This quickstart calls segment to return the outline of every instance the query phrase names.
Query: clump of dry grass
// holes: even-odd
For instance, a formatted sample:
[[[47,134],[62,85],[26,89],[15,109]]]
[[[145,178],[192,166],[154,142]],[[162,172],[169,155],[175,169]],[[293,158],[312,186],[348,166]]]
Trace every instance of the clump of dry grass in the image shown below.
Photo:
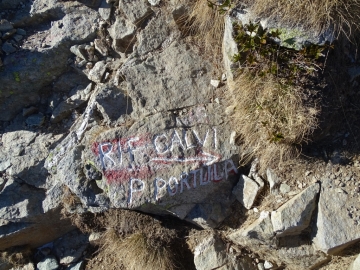
[[[22,246],[20,247],[14,247],[0,253],[0,261],[3,261],[8,263],[15,267],[19,267],[29,263],[32,252],[29,246]]]
[[[190,6],[190,13],[187,17],[186,24],[189,34],[195,37],[203,47],[206,53],[211,53],[213,57],[220,57],[221,53],[221,49],[224,30],[225,25],[224,18],[224,13],[219,10],[220,6],[214,5],[213,7],[209,7],[209,2],[206,0],[197,0]]]
[[[306,96],[300,86],[282,84],[277,79],[270,75],[264,77],[252,76],[245,72],[238,76],[230,87],[235,100],[234,103],[236,106],[234,110],[233,119],[242,143],[242,160],[244,164],[248,162],[255,157],[259,157],[260,169],[261,173],[269,166],[273,165],[294,157],[299,154],[301,144],[307,141],[310,135],[316,127],[318,122],[317,116],[319,111],[314,104],[306,102]]]
[[[278,21],[292,26],[299,25],[305,28],[314,29],[320,31],[332,26],[336,33],[343,32],[349,36],[359,29],[360,17],[360,0],[294,0],[290,1],[286,0],[257,0],[253,1],[248,1],[248,3],[255,14],[260,17],[269,17]]]
[[[159,239],[146,236],[144,233],[140,232],[132,234],[124,238],[119,236],[115,229],[109,228],[104,234],[102,240],[102,246],[101,251],[105,255],[107,263],[109,263],[114,266],[120,267],[122,264],[126,269],[135,270],[139,269],[162,270],[167,270],[176,269],[172,252],[168,246],[163,241],[155,241]]]

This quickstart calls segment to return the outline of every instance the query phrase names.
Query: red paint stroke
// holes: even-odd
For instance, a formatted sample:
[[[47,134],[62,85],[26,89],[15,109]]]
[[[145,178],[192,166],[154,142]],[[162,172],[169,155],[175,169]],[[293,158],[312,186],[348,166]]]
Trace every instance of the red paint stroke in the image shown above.
[[[104,176],[106,177],[108,185],[109,184],[123,184],[127,182],[132,178],[140,179],[142,180],[147,178],[155,173],[154,169],[149,166],[141,166],[141,167],[134,170],[135,169],[130,169],[112,170],[104,171]]]

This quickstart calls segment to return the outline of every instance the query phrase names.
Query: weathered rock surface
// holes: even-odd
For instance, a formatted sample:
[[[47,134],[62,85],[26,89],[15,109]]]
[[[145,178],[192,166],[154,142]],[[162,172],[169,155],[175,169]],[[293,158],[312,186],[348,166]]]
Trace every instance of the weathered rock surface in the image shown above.
[[[130,21],[135,24],[140,24],[150,16],[153,12],[150,7],[148,2],[145,0],[134,0],[130,1],[126,0],[119,0],[119,9],[121,9]]]
[[[261,189],[257,182],[248,177],[244,175],[241,175],[238,183],[232,192],[236,197],[239,202],[247,209],[251,209]]]
[[[317,249],[329,254],[333,254],[360,240],[360,229],[357,222],[353,219],[353,215],[349,212],[356,201],[349,200],[347,194],[343,192],[339,192],[339,190],[333,187],[332,179],[326,179],[322,182],[320,196],[318,205],[317,230],[313,241]]]
[[[197,270],[220,269],[224,270],[237,269],[243,269],[254,270],[258,268],[252,264],[252,260],[246,256],[240,256],[236,258],[230,255],[227,251],[226,244],[222,241],[220,237],[215,235],[211,235],[203,240],[195,249],[194,256],[194,262]]]
[[[193,106],[197,104],[204,104],[210,102],[210,80],[211,66],[192,51],[188,49],[183,45],[174,43],[161,53],[149,58],[145,61],[141,63],[135,64],[126,68],[126,62],[123,73],[126,78],[128,85],[129,96],[132,97],[134,110],[138,116],[147,115],[178,108],[183,108]]]
[[[320,189],[320,185],[316,183],[311,186],[287,202],[278,209],[271,213],[271,219],[273,226],[274,231],[278,237],[282,236],[298,234],[309,226],[311,220],[312,214],[316,207],[316,199],[318,193]]]

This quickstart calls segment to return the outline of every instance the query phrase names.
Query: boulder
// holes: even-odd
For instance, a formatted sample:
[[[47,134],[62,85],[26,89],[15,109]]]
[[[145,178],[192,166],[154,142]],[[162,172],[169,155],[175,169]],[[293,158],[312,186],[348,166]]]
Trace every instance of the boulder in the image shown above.
[[[221,269],[222,270],[239,269],[256,270],[257,268],[252,262],[251,258],[247,257],[246,255],[238,256],[234,256],[228,253],[227,246],[219,236],[213,234],[204,239],[195,247],[194,256],[194,261],[196,270]]]
[[[339,192],[339,189],[334,187],[332,179],[324,179],[322,182],[319,202],[318,205],[318,213],[316,227],[316,234],[313,240],[316,248],[328,254],[334,254],[355,243],[360,240],[360,227],[356,218],[360,215],[353,211],[352,208],[359,204],[357,198],[352,198],[345,192]]]
[[[282,236],[299,234],[310,225],[311,218],[314,211],[316,207],[316,203],[317,195],[320,189],[320,186],[317,182],[300,193],[284,204],[278,209],[271,213],[271,220],[273,225],[274,231],[278,237]]]
[[[236,197],[239,202],[247,209],[251,209],[261,189],[257,182],[244,175],[241,175],[238,183],[235,187],[232,192]]]
[[[168,38],[170,34],[170,30],[169,23],[173,21],[168,19],[164,16],[157,16],[152,19],[148,24],[144,30],[140,32],[138,39],[140,44],[137,47],[137,51],[139,55],[143,55],[149,52],[160,48],[164,41]]]

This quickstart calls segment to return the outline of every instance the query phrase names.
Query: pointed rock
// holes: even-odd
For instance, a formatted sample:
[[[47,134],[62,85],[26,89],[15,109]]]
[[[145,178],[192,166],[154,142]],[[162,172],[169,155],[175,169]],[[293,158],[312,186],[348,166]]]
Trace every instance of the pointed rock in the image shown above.
[[[320,187],[318,183],[316,183],[297,195],[271,214],[271,219],[274,229],[275,233],[279,236],[294,235],[298,234],[309,226],[311,219],[312,214],[316,207],[316,195],[319,193]]]

